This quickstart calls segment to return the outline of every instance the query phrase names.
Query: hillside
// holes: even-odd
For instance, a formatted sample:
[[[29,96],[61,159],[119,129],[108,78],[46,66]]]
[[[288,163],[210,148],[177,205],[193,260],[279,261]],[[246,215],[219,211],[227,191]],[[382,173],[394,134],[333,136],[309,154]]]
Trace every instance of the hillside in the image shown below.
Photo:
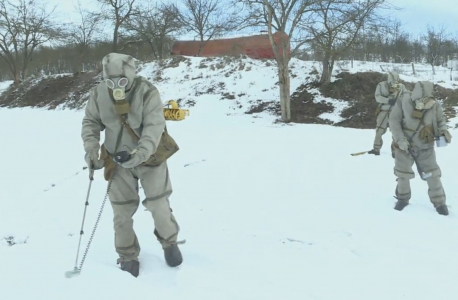
[[[453,80],[458,74],[451,74],[447,68],[436,67],[436,76],[432,75],[431,67],[423,64],[415,64],[416,76],[412,75],[411,65],[375,63],[355,61],[352,67],[349,61],[337,62],[334,72],[333,82],[327,86],[321,86],[317,83],[321,69],[321,63],[293,59],[291,63],[291,92],[292,122],[323,124],[355,128],[375,128],[374,113],[376,106],[373,94],[377,83],[383,80],[384,71],[394,70],[399,72],[404,83],[411,89],[414,82],[421,79],[433,81],[436,85],[436,96],[441,99],[450,119],[456,116],[455,108],[458,104],[458,81]],[[181,106],[189,108],[199,104],[198,99],[210,99],[214,101],[227,101],[229,105],[228,115],[248,114],[255,118],[266,117],[274,122],[278,120],[280,114],[278,84],[275,65],[270,60],[255,60],[245,57],[231,57],[209,58],[175,56],[162,62],[139,63],[138,70],[140,75],[144,76],[157,85],[164,100],[175,99]],[[89,88],[100,82],[101,78],[97,70],[85,73],[53,75],[29,79],[16,88],[11,88],[0,96],[0,107],[39,107],[51,109],[80,109],[84,107]]]

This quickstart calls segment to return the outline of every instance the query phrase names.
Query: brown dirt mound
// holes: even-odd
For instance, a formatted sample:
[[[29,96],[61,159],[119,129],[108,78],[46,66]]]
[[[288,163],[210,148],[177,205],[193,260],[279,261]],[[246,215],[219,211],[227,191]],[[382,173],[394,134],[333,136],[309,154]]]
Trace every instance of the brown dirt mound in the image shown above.
[[[327,85],[320,86],[320,90],[323,96],[348,102],[349,107],[342,111],[341,116],[345,120],[335,124],[337,126],[368,129],[371,128],[375,128],[375,117],[374,113],[377,107],[377,104],[374,97],[375,88],[379,82],[385,80],[383,74],[371,72],[364,72],[353,74],[345,72],[336,76],[339,79]]]
[[[314,96],[308,91],[312,86],[312,84],[303,84],[292,94],[290,98],[291,102],[291,121],[297,123],[327,124],[332,124],[331,121],[322,119],[317,117],[323,113],[331,112],[335,111],[333,105],[324,101],[317,103],[314,102]]]
[[[455,107],[457,107],[458,105],[458,91],[456,88],[455,90],[444,88],[438,85],[435,85],[435,93],[437,98],[441,100],[442,100],[444,111],[444,113],[448,119],[453,118],[455,117],[457,112],[456,111]]]
[[[250,107],[250,109],[244,114],[252,114],[259,113],[267,111],[272,114],[276,116],[280,116],[281,114],[281,110],[279,102],[275,101],[273,101],[265,102],[261,100],[257,100],[255,104]]]
[[[78,109],[84,106],[87,99],[87,92],[100,81],[100,76],[98,76],[99,71],[90,71],[88,72],[76,73],[72,75],[65,75],[47,78],[43,78],[38,80],[30,79],[17,86],[12,86],[0,96],[0,107],[46,107],[49,109],[54,109],[61,104],[65,108]]]

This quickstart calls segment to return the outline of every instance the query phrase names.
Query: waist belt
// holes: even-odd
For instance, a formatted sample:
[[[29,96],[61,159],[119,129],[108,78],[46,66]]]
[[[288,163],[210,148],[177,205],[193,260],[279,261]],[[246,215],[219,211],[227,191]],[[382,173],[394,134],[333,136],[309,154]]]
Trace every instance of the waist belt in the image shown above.
[[[409,128],[402,128],[402,130],[406,131],[415,132],[420,132],[418,130],[414,130]]]

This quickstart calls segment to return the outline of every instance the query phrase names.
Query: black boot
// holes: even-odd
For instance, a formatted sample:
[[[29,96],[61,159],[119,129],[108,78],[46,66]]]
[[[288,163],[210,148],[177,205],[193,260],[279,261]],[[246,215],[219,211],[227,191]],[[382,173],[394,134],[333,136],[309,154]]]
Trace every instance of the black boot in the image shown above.
[[[445,204],[438,206],[436,209],[437,212],[442,215],[446,215],[445,216],[449,214],[448,207]]]
[[[396,210],[401,211],[409,204],[408,201],[402,200],[398,200],[394,208]]]
[[[137,277],[138,277],[139,273],[139,261],[135,260],[130,260],[132,261],[122,261],[120,262],[121,266],[121,270],[129,272],[132,276]]]
[[[181,252],[177,244],[171,244],[171,245],[164,248],[164,257],[167,264],[171,267],[176,267],[182,264],[183,260]]]
[[[164,252],[164,257],[166,262],[168,266],[172,267],[176,267],[182,264],[183,260],[183,258],[180,250],[178,246],[178,244],[183,244],[186,242],[184,241],[172,242],[168,241],[161,237],[156,229],[155,228],[154,233],[157,239],[161,244]]]
[[[380,151],[378,150],[373,149],[369,151],[368,154],[380,155]]]

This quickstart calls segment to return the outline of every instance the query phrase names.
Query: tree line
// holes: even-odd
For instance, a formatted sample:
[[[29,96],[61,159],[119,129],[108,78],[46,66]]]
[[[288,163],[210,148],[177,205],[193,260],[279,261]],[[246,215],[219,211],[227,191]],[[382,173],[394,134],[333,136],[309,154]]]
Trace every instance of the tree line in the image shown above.
[[[115,52],[129,54],[143,61],[160,60],[169,57],[173,41],[183,34],[192,35],[200,44],[200,49],[210,40],[230,34],[267,31],[276,56],[280,88],[280,96],[283,120],[288,121],[290,117],[289,106],[289,62],[292,57],[308,60],[318,60],[323,64],[320,83],[329,84],[335,61],[343,59],[390,62],[426,62],[434,66],[443,65],[458,52],[458,40],[443,27],[426,26],[424,35],[414,36],[403,30],[401,22],[382,13],[399,9],[385,0],[182,0],[167,2],[143,0],[95,0],[96,9],[91,11],[76,1],[75,10],[79,16],[78,21],[71,23],[59,23],[55,21],[55,8],[47,8],[41,0],[0,0],[0,80],[13,80],[17,85],[27,77],[60,73],[72,73],[96,69],[101,70],[100,61],[106,53]],[[282,36],[277,44],[272,35],[278,31],[286,33],[288,38]]]

